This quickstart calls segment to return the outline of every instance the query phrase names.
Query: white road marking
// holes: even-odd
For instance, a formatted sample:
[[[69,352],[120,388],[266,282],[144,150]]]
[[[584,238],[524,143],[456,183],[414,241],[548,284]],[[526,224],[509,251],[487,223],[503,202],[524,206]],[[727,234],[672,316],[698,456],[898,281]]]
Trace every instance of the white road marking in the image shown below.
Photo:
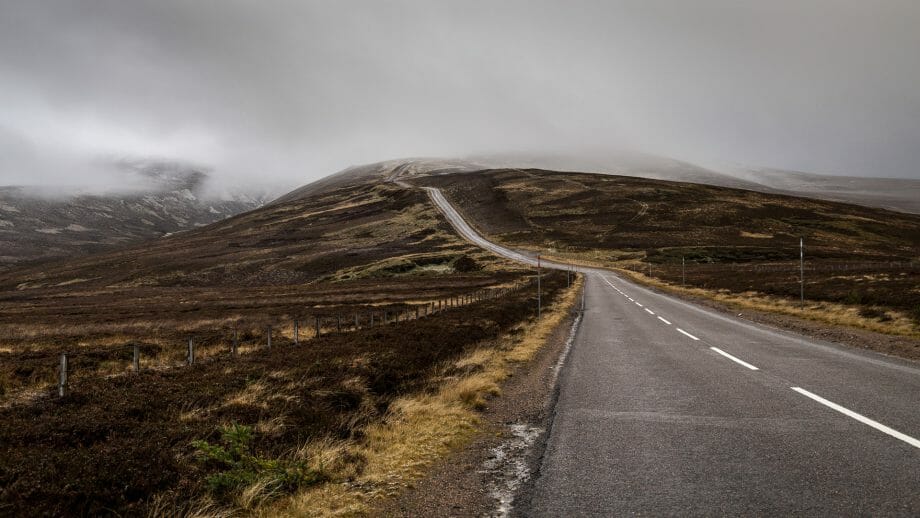
[[[645,311],[652,315],[655,315],[655,313],[647,308],[645,308]]]
[[[641,303],[637,302],[635,302],[636,305],[640,307],[644,307]]]
[[[698,341],[699,339],[691,334],[679,328],[676,328],[678,332],[679,332],[687,336],[695,341]]]
[[[634,299],[630,298],[632,297],[627,297],[629,300],[634,302]]]
[[[662,317],[660,316],[658,316],[658,319],[665,323],[665,324],[670,325],[672,323]]]
[[[759,370],[758,368],[738,358],[715,347],[709,347],[713,350],[723,356],[751,370]]]
[[[859,414],[819,396],[799,387],[791,387],[791,389],[805,396],[834,410],[874,428],[889,435],[907,443],[915,447],[920,448],[920,440],[916,439]]]

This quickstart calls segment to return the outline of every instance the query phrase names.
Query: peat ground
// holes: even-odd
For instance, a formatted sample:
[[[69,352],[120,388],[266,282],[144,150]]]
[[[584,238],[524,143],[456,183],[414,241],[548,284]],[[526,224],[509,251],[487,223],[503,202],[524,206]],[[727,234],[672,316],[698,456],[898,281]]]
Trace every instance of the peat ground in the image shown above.
[[[792,303],[800,297],[799,268],[799,238],[805,238],[805,304],[834,303],[880,330],[888,325],[899,334],[920,335],[920,215],[909,214],[834,202],[721,187],[609,175],[514,169],[500,169],[418,177],[413,182],[439,187],[481,232],[507,245],[539,251],[550,256],[593,264],[630,269],[673,284],[744,296],[761,295]]]
[[[438,379],[458,375],[450,362],[534,317],[535,293],[520,288],[500,297],[437,313],[426,318],[346,333],[333,333],[296,345],[280,339],[271,350],[228,359],[211,358],[189,367],[107,377],[88,377],[75,382],[66,398],[44,397],[26,404],[14,404],[0,410],[0,505],[4,515],[52,516],[56,515],[142,514],[154,507],[181,512],[205,494],[219,502],[229,501],[245,484],[262,479],[269,480],[278,495],[361,471],[362,459],[344,455],[326,466],[311,459],[303,446],[324,441],[360,440],[362,427],[385,418],[388,404],[396,397],[431,389]],[[553,272],[544,278],[545,295],[549,301],[566,285],[565,275]],[[233,441],[232,424],[243,427],[245,439]]]

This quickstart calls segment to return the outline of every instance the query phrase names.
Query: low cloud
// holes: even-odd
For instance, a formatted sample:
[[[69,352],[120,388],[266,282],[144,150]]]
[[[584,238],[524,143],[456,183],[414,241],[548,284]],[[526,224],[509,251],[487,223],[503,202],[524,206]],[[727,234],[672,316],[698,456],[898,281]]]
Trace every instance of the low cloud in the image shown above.
[[[305,183],[353,164],[406,156],[466,156],[505,152],[573,155],[610,149],[633,149],[696,161],[716,160],[829,173],[920,178],[920,69],[915,62],[920,46],[920,4],[912,1],[780,0],[772,2],[722,1],[430,2],[161,1],[149,2],[35,0],[0,5],[0,184],[109,183],[111,176],[96,169],[99,157],[158,157],[206,165],[226,181]]]

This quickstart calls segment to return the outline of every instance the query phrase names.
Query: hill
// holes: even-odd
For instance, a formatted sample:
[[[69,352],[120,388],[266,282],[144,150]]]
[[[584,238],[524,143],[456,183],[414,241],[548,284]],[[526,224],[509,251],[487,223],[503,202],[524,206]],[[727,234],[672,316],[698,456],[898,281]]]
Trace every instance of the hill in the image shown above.
[[[495,169],[469,173],[418,177],[416,183],[440,187],[482,232],[503,243],[568,258],[644,272],[646,279],[702,288],[717,293],[738,295],[738,300],[768,296],[776,299],[763,302],[785,310],[799,307],[800,286],[799,238],[805,238],[805,296],[812,310],[800,312],[805,316],[823,312],[836,321],[854,322],[874,330],[911,335],[920,335],[920,215],[823,200],[706,185],[623,176],[514,169]]]
[[[710,185],[714,186],[745,189],[769,193],[794,195],[920,214],[920,180],[828,175],[768,168],[759,168],[720,164],[707,166],[660,156],[631,152],[610,152],[575,156],[537,155],[497,155],[473,158],[470,163],[479,165],[478,169],[516,168],[587,172]]]
[[[357,499],[362,507],[410,481],[453,442],[472,433],[478,409],[511,367],[488,367],[508,354],[520,359],[519,344],[533,344],[536,293],[529,288],[528,270],[490,255],[459,239],[422,192],[402,188],[377,176],[346,177],[214,224],[112,251],[15,267],[0,273],[0,507],[9,515],[190,514],[201,511],[251,514],[258,505],[303,505],[313,513],[310,491],[327,483],[345,498]],[[565,290],[566,275],[554,274],[543,279],[545,315]],[[59,354],[68,353],[68,396],[57,398]],[[245,452],[241,459],[217,455],[225,447]],[[138,348],[140,373],[132,369],[132,348]],[[189,362],[188,343],[194,344],[194,362]],[[487,367],[498,373],[482,378]],[[389,432],[389,426],[411,426]]]
[[[70,188],[66,191],[24,186],[0,186],[0,269],[19,263],[94,253],[202,226],[260,206],[270,199],[268,193],[233,192],[213,194],[207,173],[183,164],[155,162],[120,162],[115,164],[122,181],[103,192],[81,192],[80,188]]]

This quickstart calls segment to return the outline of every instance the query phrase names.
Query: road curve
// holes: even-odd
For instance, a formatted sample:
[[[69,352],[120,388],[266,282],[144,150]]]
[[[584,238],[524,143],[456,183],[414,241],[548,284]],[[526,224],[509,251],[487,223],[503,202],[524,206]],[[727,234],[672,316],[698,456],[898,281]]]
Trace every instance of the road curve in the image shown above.
[[[712,515],[832,515],[919,516],[920,507],[920,366],[914,363],[818,341],[737,319],[648,289],[606,270],[578,267],[586,276],[586,312],[559,380],[559,396],[538,475],[528,494],[520,495],[517,514],[529,516]],[[533,266],[537,262],[530,255],[492,243],[477,233],[437,189],[426,188],[432,200],[462,237],[492,252]],[[564,264],[542,261],[548,268],[569,268]]]

